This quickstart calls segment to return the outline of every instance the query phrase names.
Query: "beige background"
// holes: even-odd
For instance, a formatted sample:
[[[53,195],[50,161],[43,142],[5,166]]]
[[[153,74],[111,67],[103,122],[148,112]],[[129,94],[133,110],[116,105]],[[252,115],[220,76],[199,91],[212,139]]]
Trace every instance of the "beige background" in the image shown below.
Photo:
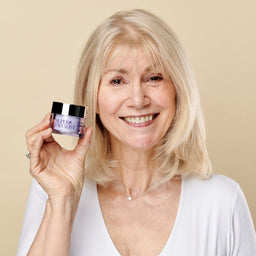
[[[49,111],[53,100],[68,102],[72,101],[76,65],[83,46],[89,34],[98,24],[115,11],[127,8],[144,8],[162,17],[175,30],[182,42],[191,61],[199,83],[208,134],[208,146],[215,172],[230,176],[240,184],[247,198],[254,221],[256,223],[256,213],[255,188],[256,184],[255,159],[256,104],[255,99],[256,92],[255,51],[256,40],[255,27],[256,21],[254,0],[217,0],[213,1],[201,0],[140,0],[81,1],[48,0],[42,1],[13,1],[0,1],[0,70],[1,98],[0,102],[1,116],[1,187],[1,216],[0,255],[15,255],[31,179],[28,170],[28,162],[25,157],[26,149],[24,137],[25,131],[40,120]],[[62,138],[68,144],[69,138]]]

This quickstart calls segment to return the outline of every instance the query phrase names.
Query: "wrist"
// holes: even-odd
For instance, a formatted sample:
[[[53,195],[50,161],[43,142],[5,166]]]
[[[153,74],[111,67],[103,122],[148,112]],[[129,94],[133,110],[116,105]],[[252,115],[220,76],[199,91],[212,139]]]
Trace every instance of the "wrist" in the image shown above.
[[[74,199],[72,200],[64,199],[50,198],[47,200],[46,207],[46,212],[48,216],[52,219],[54,219],[64,221],[67,223],[70,223],[72,226],[73,221],[75,217],[76,211],[78,206],[78,202],[76,203]]]

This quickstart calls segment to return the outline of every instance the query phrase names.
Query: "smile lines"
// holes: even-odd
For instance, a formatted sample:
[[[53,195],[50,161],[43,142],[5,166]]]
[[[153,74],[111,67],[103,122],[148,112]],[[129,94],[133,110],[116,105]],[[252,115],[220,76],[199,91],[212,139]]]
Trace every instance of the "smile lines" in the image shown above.
[[[154,119],[158,114],[152,114],[150,115],[143,116],[137,117],[139,116],[135,117],[121,117],[123,120],[129,123],[136,124],[141,124],[145,123]]]

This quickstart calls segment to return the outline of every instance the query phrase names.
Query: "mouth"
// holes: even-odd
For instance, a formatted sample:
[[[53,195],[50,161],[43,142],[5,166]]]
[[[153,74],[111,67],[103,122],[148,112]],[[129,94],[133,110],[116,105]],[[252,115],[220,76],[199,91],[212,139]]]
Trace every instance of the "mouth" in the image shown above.
[[[155,113],[157,114],[152,114],[140,116],[134,116],[120,117],[121,119],[130,124],[145,124],[150,122],[154,120],[159,114],[160,113]]]

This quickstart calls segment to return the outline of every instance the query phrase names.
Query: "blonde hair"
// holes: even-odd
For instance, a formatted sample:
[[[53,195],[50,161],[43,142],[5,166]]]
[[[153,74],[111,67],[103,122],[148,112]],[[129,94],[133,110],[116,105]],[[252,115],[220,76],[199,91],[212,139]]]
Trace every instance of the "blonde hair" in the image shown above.
[[[189,64],[180,43],[171,29],[162,21],[157,17],[147,11],[135,9],[135,10],[117,12],[98,27],[90,37],[84,49],[79,63],[75,91],[75,103],[88,106],[89,109],[87,121],[87,126],[92,126],[94,131],[90,148],[85,163],[85,177],[101,184],[112,181],[115,177],[113,170],[117,163],[112,158],[109,137],[107,130],[105,129],[96,113],[98,89],[106,63],[111,51],[117,46],[141,47],[148,53],[153,63],[158,63],[170,77],[175,87],[176,93],[176,112],[175,117],[169,129],[163,139],[155,149],[154,160],[154,166],[161,170],[161,182],[167,181],[173,177],[179,175],[195,174],[203,178],[209,177],[212,171],[206,147],[205,138],[206,138],[203,118],[201,110],[198,89]]]

